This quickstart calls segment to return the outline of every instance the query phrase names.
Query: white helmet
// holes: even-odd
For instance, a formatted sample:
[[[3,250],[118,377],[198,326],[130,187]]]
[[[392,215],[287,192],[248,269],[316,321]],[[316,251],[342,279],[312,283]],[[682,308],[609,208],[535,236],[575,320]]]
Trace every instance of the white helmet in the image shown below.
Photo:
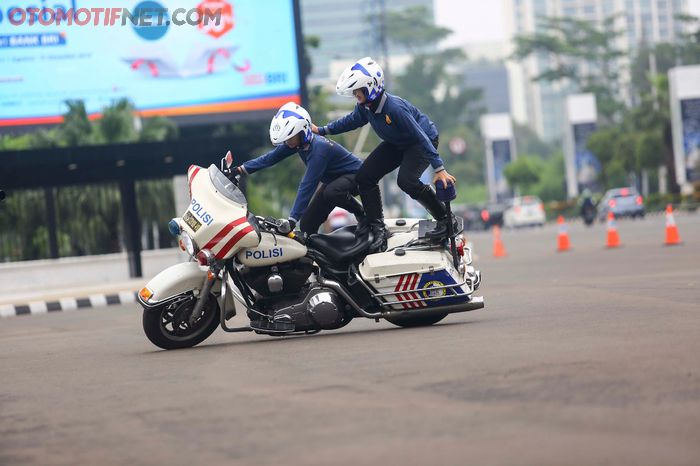
[[[365,57],[356,62],[355,64],[345,69],[338,80],[336,88],[337,94],[348,97],[352,97],[354,90],[365,88],[367,101],[370,102],[374,101],[384,89],[384,74],[382,69],[376,61],[369,57]]]
[[[272,144],[276,145],[280,145],[300,132],[302,133],[302,144],[306,144],[312,139],[313,135],[311,131],[311,119],[309,113],[301,106],[293,102],[288,102],[281,107],[278,112],[273,118],[271,122],[269,131]]]

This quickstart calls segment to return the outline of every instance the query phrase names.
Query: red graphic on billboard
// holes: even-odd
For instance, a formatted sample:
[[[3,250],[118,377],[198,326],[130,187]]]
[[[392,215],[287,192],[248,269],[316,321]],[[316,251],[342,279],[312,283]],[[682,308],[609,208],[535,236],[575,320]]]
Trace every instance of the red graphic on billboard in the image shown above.
[[[224,0],[203,0],[197,7],[200,19],[199,30],[217,39],[221,37],[233,29],[234,25],[233,10],[233,6],[228,2]]]

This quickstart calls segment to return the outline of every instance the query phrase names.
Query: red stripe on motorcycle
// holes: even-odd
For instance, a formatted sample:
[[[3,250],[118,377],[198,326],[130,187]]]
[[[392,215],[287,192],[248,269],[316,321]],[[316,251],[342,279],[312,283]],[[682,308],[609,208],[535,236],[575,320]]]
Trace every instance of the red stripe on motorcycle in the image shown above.
[[[254,231],[253,226],[249,225],[234,235],[232,239],[227,242],[226,244],[216,255],[217,258],[222,259],[234,245],[240,241],[244,236],[253,231]]]
[[[405,277],[406,276],[402,275],[399,280],[394,290],[394,292],[398,292]]]
[[[402,275],[399,280],[395,288],[394,292],[396,292],[400,291],[401,287],[402,284],[407,276],[406,275]],[[401,294],[397,294],[396,297],[399,302],[403,301],[404,298],[403,298]],[[407,304],[401,303],[404,309],[408,308]]]
[[[415,277],[414,281],[411,287],[411,290],[415,290],[418,284],[420,278],[420,274],[416,274]],[[414,303],[416,308],[420,308],[424,305],[422,301],[417,301]],[[420,299],[420,295],[418,293],[414,292],[413,291],[412,295],[414,299]]]
[[[407,279],[405,280],[404,285],[402,291],[406,291],[411,283],[413,278],[413,274],[409,275],[406,275]],[[412,299],[410,295],[411,294],[406,293],[402,295],[404,300],[409,301]],[[414,308],[413,303],[406,303],[404,306],[408,308]]]
[[[189,180],[190,186],[195,177],[198,173],[200,171],[200,167],[196,167],[195,165],[195,167],[190,177],[189,176]]]
[[[191,191],[192,183],[195,177],[198,173],[200,171],[200,167],[197,167],[193,165],[189,168],[195,167],[191,175],[188,180],[188,184],[190,192],[190,198],[191,196]]]
[[[411,282],[410,290],[414,290],[416,287],[419,278],[419,274],[414,274],[412,284]],[[413,304],[415,308],[419,308],[422,307],[422,302],[416,300]],[[409,295],[414,299],[420,299],[420,298],[417,293],[414,292]]]
[[[202,249],[211,249],[213,248],[230,233],[232,229],[246,221],[246,217],[242,217],[231,222],[221,229]]]

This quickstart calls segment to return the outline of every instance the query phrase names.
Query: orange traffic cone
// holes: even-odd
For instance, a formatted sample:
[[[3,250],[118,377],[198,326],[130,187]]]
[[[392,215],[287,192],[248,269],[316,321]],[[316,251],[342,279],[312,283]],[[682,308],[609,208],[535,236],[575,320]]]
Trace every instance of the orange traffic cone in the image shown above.
[[[678,230],[673,214],[673,210],[671,204],[668,204],[666,210],[666,236],[665,245],[677,245],[681,243]]]
[[[493,254],[495,258],[499,258],[506,257],[506,251],[503,243],[500,236],[500,228],[497,224],[493,227],[494,243],[494,250]]]
[[[558,244],[557,251],[562,252],[570,250],[570,244],[569,237],[567,229],[565,222],[564,217],[560,215],[557,220],[559,227],[558,240]]]
[[[616,224],[614,214],[609,211],[607,219],[607,241],[606,248],[617,248],[621,245],[618,233],[616,228]]]

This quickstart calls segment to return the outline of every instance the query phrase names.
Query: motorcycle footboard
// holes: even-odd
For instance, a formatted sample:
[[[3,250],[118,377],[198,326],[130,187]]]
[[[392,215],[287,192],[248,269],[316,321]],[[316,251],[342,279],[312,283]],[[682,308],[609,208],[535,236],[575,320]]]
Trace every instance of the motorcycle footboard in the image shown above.
[[[382,317],[407,316],[425,316],[439,314],[447,314],[467,312],[484,308],[485,306],[484,298],[480,296],[473,297],[470,301],[463,303],[418,309],[386,311],[382,313]]]

